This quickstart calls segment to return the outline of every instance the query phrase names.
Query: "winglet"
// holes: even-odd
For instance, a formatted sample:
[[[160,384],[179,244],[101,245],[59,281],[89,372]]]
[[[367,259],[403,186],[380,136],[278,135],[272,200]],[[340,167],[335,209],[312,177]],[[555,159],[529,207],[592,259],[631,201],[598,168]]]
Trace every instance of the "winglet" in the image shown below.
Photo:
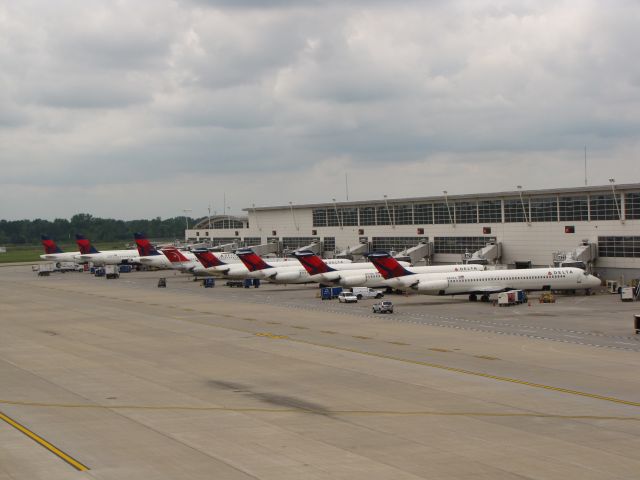
[[[372,252],[365,256],[372,262],[381,275],[386,279],[405,276],[414,274],[407,270],[394,258],[387,252],[381,251],[376,252]]]

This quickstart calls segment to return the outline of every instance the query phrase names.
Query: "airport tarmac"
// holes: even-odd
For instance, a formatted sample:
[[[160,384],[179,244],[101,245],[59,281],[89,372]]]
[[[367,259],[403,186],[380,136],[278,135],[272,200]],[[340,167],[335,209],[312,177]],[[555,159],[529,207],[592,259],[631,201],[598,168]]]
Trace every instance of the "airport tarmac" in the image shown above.
[[[26,266],[0,267],[0,479],[301,479],[633,479],[640,473],[640,343],[632,331],[632,315],[640,312],[639,303],[623,303],[614,295],[559,297],[558,303],[500,308],[450,297],[390,296],[397,308],[393,315],[372,315],[370,299],[351,305],[317,299],[316,288],[266,285],[258,289],[204,288],[182,276],[157,272],[134,272],[112,281],[77,272],[39,278]],[[157,278],[166,275],[168,288],[157,289]]]

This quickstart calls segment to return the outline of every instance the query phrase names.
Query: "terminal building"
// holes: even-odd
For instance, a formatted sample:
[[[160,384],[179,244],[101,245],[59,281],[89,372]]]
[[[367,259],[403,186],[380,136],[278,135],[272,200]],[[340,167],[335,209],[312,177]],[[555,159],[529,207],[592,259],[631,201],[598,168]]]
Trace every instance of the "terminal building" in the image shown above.
[[[525,190],[492,193],[432,196],[426,197],[321,203],[246,208],[247,217],[224,216],[206,217],[184,233],[187,241],[202,242],[229,249],[241,246],[259,246],[259,252],[286,253],[307,245],[326,256],[358,256],[372,250],[387,250],[408,256],[411,260],[435,264],[467,262],[502,265],[518,268],[555,265],[579,265],[608,278],[640,278],[640,184],[616,184],[612,182],[608,185],[561,189]]]

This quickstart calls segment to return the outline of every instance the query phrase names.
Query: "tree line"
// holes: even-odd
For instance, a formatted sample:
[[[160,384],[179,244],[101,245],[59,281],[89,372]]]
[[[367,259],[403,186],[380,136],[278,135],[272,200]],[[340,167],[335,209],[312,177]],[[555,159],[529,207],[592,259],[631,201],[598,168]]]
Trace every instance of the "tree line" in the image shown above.
[[[90,214],[82,213],[75,215],[69,219],[56,219],[52,221],[43,219],[27,220],[0,220],[0,244],[32,244],[39,243],[43,234],[50,235],[55,241],[63,241],[74,240],[75,233],[82,233],[94,242],[123,241],[133,241],[133,232],[144,232],[150,239],[184,239],[185,223],[185,217],[176,217],[163,220],[159,217],[149,220],[122,220],[94,217]],[[189,225],[194,225],[197,220],[188,217]]]

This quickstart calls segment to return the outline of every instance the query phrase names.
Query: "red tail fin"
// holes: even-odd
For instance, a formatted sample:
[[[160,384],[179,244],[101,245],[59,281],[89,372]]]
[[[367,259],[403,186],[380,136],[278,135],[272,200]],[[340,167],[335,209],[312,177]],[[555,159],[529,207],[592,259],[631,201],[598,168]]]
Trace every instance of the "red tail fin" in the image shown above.
[[[165,248],[161,250],[164,255],[169,259],[171,263],[182,263],[189,262],[189,259],[182,254],[179,249],[173,248]]]
[[[303,251],[299,252],[294,252],[292,256],[296,257],[305,269],[310,275],[315,275],[332,271],[336,270],[326,264],[319,256],[314,253],[310,251]]]
[[[268,264],[259,256],[250,249],[242,249],[235,251],[236,254],[244,264],[250,272],[272,268],[272,266]]]
[[[211,252],[207,250],[193,250],[193,252],[200,262],[205,268],[209,268],[224,265],[226,264],[220,260],[216,255]]]
[[[409,275],[414,274],[407,270],[394,259],[388,252],[373,252],[367,256],[382,276],[387,279]]]
[[[49,254],[62,253],[62,251],[50,237],[46,235],[42,235],[41,237],[43,248],[44,246],[45,254]]]

